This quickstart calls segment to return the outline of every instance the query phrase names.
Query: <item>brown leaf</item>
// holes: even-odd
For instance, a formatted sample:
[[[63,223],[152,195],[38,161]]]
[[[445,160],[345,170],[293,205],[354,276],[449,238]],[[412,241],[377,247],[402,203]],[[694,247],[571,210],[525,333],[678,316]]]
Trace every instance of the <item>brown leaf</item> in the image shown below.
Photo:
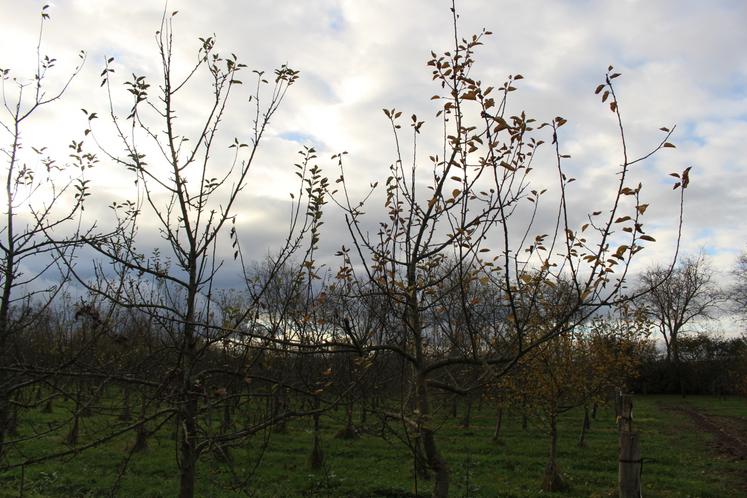
[[[691,168],[690,166],[683,171],[682,176],[682,187],[683,189],[688,187],[690,179],[689,178],[689,172]]]

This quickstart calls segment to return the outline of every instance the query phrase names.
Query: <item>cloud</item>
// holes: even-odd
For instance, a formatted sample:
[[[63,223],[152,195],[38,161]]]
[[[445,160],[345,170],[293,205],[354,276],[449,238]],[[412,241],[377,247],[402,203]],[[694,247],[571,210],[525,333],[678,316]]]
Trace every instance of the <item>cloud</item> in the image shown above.
[[[623,154],[614,117],[592,92],[610,63],[623,74],[616,82],[630,155],[645,155],[662,137],[658,127],[678,125],[672,141],[677,145],[636,166],[631,174],[644,185],[644,195],[651,204],[645,223],[660,242],[645,251],[644,262],[671,257],[677,230],[678,195],[672,192],[669,173],[693,166],[693,180],[686,199],[683,251],[690,254],[705,245],[721,267],[729,267],[747,239],[741,212],[747,204],[747,141],[747,61],[745,57],[747,5],[739,0],[710,3],[691,1],[529,2],[484,0],[459,3],[461,37],[486,28],[494,32],[478,50],[474,77],[498,87],[510,73],[524,75],[508,106],[512,112],[526,111],[541,122],[563,115],[568,121],[561,134],[561,149],[572,156],[565,164],[574,178],[572,206],[576,222],[607,199]],[[381,109],[394,107],[427,121],[418,147],[422,158],[441,151],[437,104],[428,99],[438,91],[425,64],[431,50],[444,51],[454,42],[448,1],[374,2],[319,0],[303,2],[261,0],[253,3],[170,1],[169,11],[180,10],[175,19],[174,70],[185,75],[195,58],[199,36],[216,36],[219,49],[268,74],[283,62],[301,71],[301,77],[272,121],[251,173],[241,209],[266,214],[252,217],[259,240],[270,240],[279,223],[272,202],[283,203],[296,187],[293,167],[299,147],[310,144],[322,152],[317,161],[331,178],[338,174],[329,154],[344,150],[354,195],[362,194],[370,182],[384,179],[396,155],[393,134]],[[56,4],[45,37],[45,49],[60,59],[60,74],[69,69],[78,49],[87,49],[90,60],[64,100],[44,114],[28,141],[49,141],[52,150],[64,157],[67,143],[86,126],[79,108],[96,109],[104,122],[107,96],[98,88],[104,56],[114,56],[118,77],[147,74],[156,92],[160,66],[153,37],[161,22],[162,4],[149,1],[78,1]],[[10,0],[0,0],[0,8],[15,15],[0,34],[1,66],[29,68],[38,26],[38,3],[19,4]],[[246,139],[251,125],[251,106],[246,102],[254,84],[247,70],[243,89],[237,93],[221,129],[221,148],[237,137]],[[105,199],[130,195],[130,178],[104,159],[90,175]],[[183,132],[192,134],[205,114],[205,95],[210,83],[185,91],[177,103]],[[552,156],[547,150],[536,158],[536,184],[556,188]],[[337,241],[347,236],[340,222],[325,225],[324,237]],[[130,102],[119,81],[114,104],[125,111]],[[108,147],[117,147],[116,140],[106,139],[102,123],[101,139]],[[225,165],[224,155],[214,156],[216,170]],[[402,149],[411,151],[410,137],[402,135]]]

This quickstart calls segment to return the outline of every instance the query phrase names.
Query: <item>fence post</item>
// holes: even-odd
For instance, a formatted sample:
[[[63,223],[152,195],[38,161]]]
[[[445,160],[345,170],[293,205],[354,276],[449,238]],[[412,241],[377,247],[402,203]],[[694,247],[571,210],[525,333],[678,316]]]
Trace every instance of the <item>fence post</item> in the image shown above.
[[[639,434],[632,431],[633,410],[632,395],[621,395],[619,399],[618,425],[619,433],[619,449],[618,482],[619,494],[620,498],[641,498],[641,479],[642,461],[640,447]]]

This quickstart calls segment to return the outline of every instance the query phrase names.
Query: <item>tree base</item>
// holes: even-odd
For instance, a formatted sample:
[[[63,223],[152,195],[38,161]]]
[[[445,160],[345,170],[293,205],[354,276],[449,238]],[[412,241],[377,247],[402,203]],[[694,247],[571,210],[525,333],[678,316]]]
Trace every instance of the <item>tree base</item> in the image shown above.
[[[358,432],[353,425],[349,425],[336,433],[334,437],[337,439],[352,440],[357,439],[360,437]]]
[[[569,490],[569,486],[564,480],[556,464],[550,463],[546,468],[542,486],[542,490],[545,492],[557,492]]]
[[[136,439],[133,446],[131,450],[134,453],[142,452],[148,449],[147,438],[147,433],[143,430],[138,430],[136,433]]]
[[[324,464],[324,454],[322,450],[315,445],[309,458],[309,467],[313,470],[319,470],[323,468]]]

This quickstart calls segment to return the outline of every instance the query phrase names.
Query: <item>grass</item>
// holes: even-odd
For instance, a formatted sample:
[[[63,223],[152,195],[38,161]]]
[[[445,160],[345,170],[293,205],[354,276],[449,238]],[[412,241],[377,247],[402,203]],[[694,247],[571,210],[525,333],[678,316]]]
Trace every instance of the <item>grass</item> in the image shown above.
[[[311,423],[307,420],[293,420],[287,433],[254,437],[246,447],[232,449],[233,464],[231,468],[207,454],[200,460],[197,487],[198,496],[216,497],[251,496],[264,497],[315,496],[414,496],[413,464],[402,444],[393,436],[387,440],[367,434],[356,440],[342,440],[332,437],[342,425],[342,410],[322,418],[325,465],[321,471],[310,472],[307,461],[312,442]],[[712,415],[747,418],[747,400],[740,398],[691,397],[684,400],[678,397],[636,396],[633,423],[641,434],[644,493],[646,497],[743,497],[746,463],[717,457],[709,446],[711,435],[698,430],[686,414],[670,409],[683,403]],[[486,405],[483,410],[475,410],[470,430],[459,427],[459,419],[446,419],[437,436],[443,452],[452,469],[451,496],[531,497],[541,495],[540,486],[548,449],[547,435],[537,426],[522,431],[520,418],[509,412],[505,417],[500,443],[491,442],[495,411]],[[575,410],[563,416],[560,426],[559,461],[571,489],[557,496],[590,497],[616,496],[617,438],[614,416],[609,408],[600,408],[584,449],[576,446],[583,413]],[[109,497],[134,436],[129,435],[62,461],[43,463],[24,470],[23,478],[25,497]],[[149,449],[132,457],[125,474],[115,489],[117,496],[146,498],[176,496],[178,480],[171,428],[161,430],[149,439]],[[67,413],[60,401],[53,414],[30,412],[20,429],[22,434],[48,425]],[[35,456],[63,448],[64,430],[49,438],[28,442],[23,451]],[[19,496],[21,470],[0,474],[0,498]],[[104,417],[82,419],[82,435],[96,430]],[[418,481],[418,495],[430,495],[430,482]]]

